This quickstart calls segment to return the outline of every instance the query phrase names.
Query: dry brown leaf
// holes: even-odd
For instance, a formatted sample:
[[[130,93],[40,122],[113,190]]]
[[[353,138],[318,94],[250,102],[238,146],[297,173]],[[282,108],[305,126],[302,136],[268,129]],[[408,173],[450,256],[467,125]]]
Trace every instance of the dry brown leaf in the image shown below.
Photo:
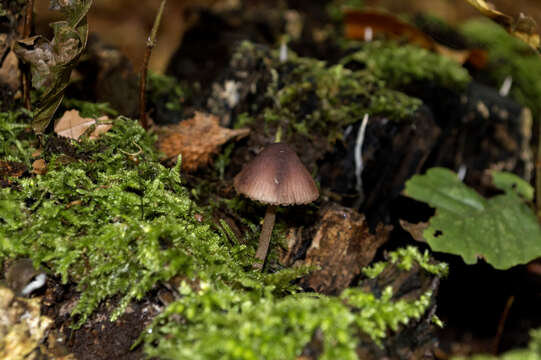
[[[512,35],[524,41],[537,51],[541,43],[540,37],[536,32],[536,22],[532,18],[521,13],[518,18],[514,18],[495,9],[494,5],[484,0],[465,0],[469,3],[484,15],[491,19],[505,28]]]
[[[81,117],[78,110],[67,110],[64,114],[56,123],[54,127],[55,133],[61,136],[77,140],[93,126],[95,126],[94,130],[89,134],[89,139],[95,140],[102,134],[111,129],[112,125],[108,123],[106,124],[99,123],[110,120],[106,115],[97,119]]]
[[[0,83],[8,85],[11,90],[15,91],[19,88],[20,80],[20,76],[19,63],[18,59],[16,55],[12,50],[7,55],[2,64],[0,68]]]
[[[165,154],[165,160],[169,160],[176,161],[177,155],[182,154],[182,169],[189,172],[195,170],[200,167],[208,164],[211,160],[211,155],[219,152],[220,146],[232,139],[241,139],[249,134],[249,129],[245,128],[239,129],[232,129],[224,128],[219,125],[219,118],[214,115],[196,112],[193,118],[183,121],[176,125],[163,127],[158,130],[159,134],[158,147],[161,152]]]
[[[363,10],[346,10],[344,15],[345,37],[350,39],[365,40],[365,34],[369,28],[373,35],[381,35],[391,39],[404,39],[408,42],[415,45],[437,53],[441,55],[449,58],[461,64],[473,61],[475,67],[483,67],[486,62],[486,52],[481,50],[476,49],[458,50],[447,47],[436,42],[429,36],[414,26],[400,19],[392,14],[383,11],[372,9],[367,9]]]
[[[423,235],[424,230],[428,228],[429,224],[427,222],[411,223],[408,222],[404,220],[399,220],[401,227],[411,235],[413,239],[419,242],[427,243]]]
[[[47,165],[44,159],[36,159],[32,164],[32,173],[36,174],[37,175],[42,175],[46,173],[47,169]]]

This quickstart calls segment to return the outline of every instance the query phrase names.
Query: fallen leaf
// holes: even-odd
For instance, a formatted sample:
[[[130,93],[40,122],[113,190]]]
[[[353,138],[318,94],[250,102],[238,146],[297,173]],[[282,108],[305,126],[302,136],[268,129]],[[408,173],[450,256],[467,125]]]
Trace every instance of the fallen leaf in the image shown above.
[[[400,219],[399,222],[402,228],[410,234],[415,241],[426,243],[426,241],[423,235],[423,231],[427,229],[429,225],[427,222],[411,223],[408,222],[404,220]]]
[[[536,23],[534,19],[521,13],[518,18],[514,18],[497,10],[494,5],[484,0],[465,0],[469,3],[484,15],[491,19],[505,28],[509,33],[525,42],[537,51],[541,43],[540,35],[536,33]]]
[[[111,123],[99,123],[109,121],[109,117],[104,116],[97,119],[81,117],[78,110],[67,110],[64,114],[56,123],[54,127],[55,133],[61,136],[77,140],[92,127],[94,127],[93,131],[89,134],[89,139],[94,140],[98,138],[102,134],[113,128]]]
[[[36,159],[32,164],[32,169],[33,167],[32,173],[38,175],[42,175],[46,173],[47,169],[47,165],[44,159]]]
[[[249,129],[245,128],[237,129],[232,129],[224,128],[219,125],[219,118],[213,115],[200,112],[196,112],[193,118],[183,121],[176,125],[163,127],[158,130],[159,135],[158,146],[159,150],[165,155],[164,160],[170,160],[175,161],[180,153],[182,156],[182,166],[183,170],[190,172],[210,163],[211,159],[211,155],[218,153],[220,146],[232,139],[239,140],[249,134]]]
[[[373,259],[379,247],[386,242],[392,229],[392,225],[384,226],[380,223],[373,234],[370,230],[364,215],[345,207],[334,205],[324,210],[321,219],[306,255],[305,265],[318,266],[321,269],[312,272],[300,281],[301,286],[312,289],[317,292],[328,294],[337,294],[349,286],[352,280],[360,274],[362,267],[367,266]]]
[[[51,7],[57,10],[61,10],[65,16],[65,20],[55,22],[51,24],[54,32],[54,38],[50,41],[41,36],[35,36],[17,41],[14,46],[14,50],[21,60],[30,65],[32,76],[32,84],[34,88],[43,90],[43,94],[39,100],[35,110],[32,125],[35,132],[39,134],[45,130],[61,102],[70,79],[71,72],[86,46],[88,35],[88,27],[86,19],[86,15],[92,4],[92,0],[81,0],[61,1],[57,0],[51,2]]]
[[[2,64],[0,68],[0,83],[8,85],[11,90],[15,91],[19,88],[20,80],[20,74],[18,58],[14,52],[10,51],[7,55]]]

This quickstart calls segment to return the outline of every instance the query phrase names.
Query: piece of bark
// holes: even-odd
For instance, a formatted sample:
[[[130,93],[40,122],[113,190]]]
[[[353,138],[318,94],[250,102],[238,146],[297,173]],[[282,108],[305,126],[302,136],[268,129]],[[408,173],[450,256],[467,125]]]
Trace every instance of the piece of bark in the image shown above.
[[[308,288],[320,293],[329,294],[337,294],[349,286],[352,280],[361,273],[361,268],[371,263],[378,248],[388,239],[392,226],[378,225],[374,234],[370,232],[365,216],[349,208],[333,205],[323,210],[320,221],[317,227],[317,231],[307,252],[304,264],[319,267],[319,270],[313,271],[300,281],[301,286]]]

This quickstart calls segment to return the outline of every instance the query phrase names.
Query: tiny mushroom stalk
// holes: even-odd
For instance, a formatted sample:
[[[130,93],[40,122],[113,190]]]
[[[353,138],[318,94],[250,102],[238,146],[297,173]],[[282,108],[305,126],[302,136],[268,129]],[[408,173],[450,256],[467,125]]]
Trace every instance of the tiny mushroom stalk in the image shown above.
[[[284,143],[273,143],[265,148],[261,153],[243,167],[242,171],[234,178],[234,186],[237,192],[244,195],[253,200],[268,204],[259,241],[256,257],[260,261],[253,266],[258,269],[262,269],[268,250],[275,220],[276,206],[283,205],[294,205],[311,203],[319,197],[319,192],[312,177],[290,146]]]

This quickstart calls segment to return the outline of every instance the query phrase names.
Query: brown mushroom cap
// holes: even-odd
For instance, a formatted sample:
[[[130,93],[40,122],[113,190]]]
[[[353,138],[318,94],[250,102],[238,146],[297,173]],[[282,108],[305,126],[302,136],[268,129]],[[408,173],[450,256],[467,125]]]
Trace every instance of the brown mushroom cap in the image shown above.
[[[275,143],[268,146],[258,155],[254,159],[244,166],[240,173],[234,179],[234,186],[237,192],[245,195],[250,199],[273,205],[282,205],[305,204],[309,203],[315,200],[319,197],[319,192],[312,177],[291,147],[284,143]]]

